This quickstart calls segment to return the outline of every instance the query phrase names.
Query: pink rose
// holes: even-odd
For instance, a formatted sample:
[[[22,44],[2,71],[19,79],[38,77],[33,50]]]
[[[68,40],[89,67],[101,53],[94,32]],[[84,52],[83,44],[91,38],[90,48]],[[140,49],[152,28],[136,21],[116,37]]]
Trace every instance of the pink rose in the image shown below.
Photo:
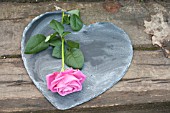
[[[82,90],[82,84],[84,81],[86,77],[80,70],[75,70],[71,68],[69,69],[68,69],[63,72],[55,72],[46,76],[47,86],[47,88],[53,92],[57,92],[62,96],[64,96],[68,94]]]

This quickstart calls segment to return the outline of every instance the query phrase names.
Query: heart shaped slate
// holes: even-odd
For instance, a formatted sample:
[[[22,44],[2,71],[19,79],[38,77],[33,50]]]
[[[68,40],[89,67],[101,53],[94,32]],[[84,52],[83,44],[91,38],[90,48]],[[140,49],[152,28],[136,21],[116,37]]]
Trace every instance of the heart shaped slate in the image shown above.
[[[62,110],[70,108],[88,101],[103,93],[110,88],[122,78],[127,70],[132,60],[133,52],[132,46],[128,36],[123,30],[111,23],[105,22],[96,23],[89,26],[84,26],[81,31],[77,32],[73,32],[66,37],[66,38],[79,41],[81,46],[81,50],[83,51],[85,58],[85,62],[82,71],[87,77],[87,78],[83,85],[83,90],[63,97],[57,94],[58,93],[53,93],[47,89],[45,77],[48,74],[57,71],[61,70],[61,60],[56,59],[51,56],[52,48],[48,48],[48,49],[37,54],[28,55],[24,53],[26,43],[31,36],[38,34],[43,34],[46,36],[54,32],[49,26],[50,20],[55,19],[61,22],[61,12],[59,11],[57,12],[49,12],[41,15],[33,19],[24,30],[21,45],[21,52],[25,67],[30,77],[36,86],[49,101],[53,105],[57,108]],[[70,31],[70,27],[66,26],[66,31]]]

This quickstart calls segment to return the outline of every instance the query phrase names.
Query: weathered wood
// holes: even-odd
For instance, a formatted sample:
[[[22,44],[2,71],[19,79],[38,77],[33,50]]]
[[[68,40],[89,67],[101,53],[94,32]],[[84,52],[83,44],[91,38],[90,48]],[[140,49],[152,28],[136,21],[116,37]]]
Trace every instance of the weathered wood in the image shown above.
[[[9,20],[0,21],[0,28],[1,26],[0,35],[1,36],[0,47],[1,47],[0,56],[9,55],[21,54],[20,53],[20,44],[22,36],[22,31],[23,33],[24,27],[29,23],[27,22],[31,21],[31,18],[29,18],[25,19]],[[140,32],[132,32],[130,31],[135,31],[137,30],[137,26],[130,25],[130,23],[128,23],[124,22],[124,25],[121,27],[129,31],[129,35],[131,39],[134,46],[137,47],[141,46],[147,48],[153,47],[152,46],[151,41],[148,37],[148,39],[144,39],[140,40],[138,38],[139,34],[144,38],[143,36],[149,37],[141,30],[142,29],[138,30]],[[131,27],[129,30],[129,26]],[[134,36],[131,36],[132,35]]]
[[[1,51],[0,52],[1,57],[3,55],[19,54],[20,54],[20,44],[23,30],[29,19],[24,20],[20,19],[22,20],[14,20],[0,21],[0,29],[1,27],[0,34],[1,34],[0,37],[1,41],[0,42]]]
[[[55,1],[57,0],[0,0],[0,2],[12,2],[25,3],[31,3],[44,2]],[[62,1],[67,2],[65,1],[69,2],[71,1],[82,2],[95,2],[106,1],[104,0],[59,0],[57,1]]]
[[[153,102],[148,103],[134,104],[118,105],[104,106],[96,107],[98,106],[87,107],[89,106],[83,107],[81,105],[75,108],[71,108],[73,109],[63,111],[57,110],[53,107],[50,104],[47,100],[43,98],[39,98],[35,99],[25,98],[27,99],[16,99],[4,100],[0,101],[0,105],[2,109],[0,112],[4,113],[9,112],[9,113],[12,112],[21,113],[19,112],[26,113],[105,113],[103,112],[112,113],[169,113],[170,111],[170,106],[169,102],[157,102],[151,103]],[[130,94],[126,92],[123,93],[115,92],[110,98],[113,100],[112,98],[116,98],[118,94],[119,95],[125,96],[139,95],[140,95],[140,93],[132,92],[130,92]],[[148,97],[149,97],[150,94],[153,94],[158,91],[153,92],[147,91],[143,97],[143,98]],[[140,99],[139,96],[137,96],[136,99],[136,100]],[[104,101],[105,103],[108,101],[100,100],[102,101],[97,101],[99,102]],[[159,91],[163,93],[165,92]],[[117,101],[117,99],[114,100]],[[103,99],[102,97],[101,99]],[[124,101],[123,99],[122,101]],[[7,106],[9,107],[6,107]]]
[[[79,112],[83,109],[84,113],[98,109],[108,110],[112,111],[113,109],[117,109],[124,108],[130,110],[149,109],[148,105],[153,105],[151,110],[156,106],[158,106],[158,111],[163,110],[162,107],[165,107],[164,111],[168,109],[170,112],[170,88],[169,90],[170,84],[170,60],[163,57],[163,54],[159,51],[135,51],[133,61],[131,66],[127,73],[121,81],[109,90],[103,94],[93,100],[72,109],[68,112]],[[18,58],[6,59],[0,59],[0,112],[26,111],[33,111],[42,110],[42,109],[46,111],[51,110],[54,112],[55,108],[51,106],[39,91],[38,91],[29,78],[26,72],[21,59]],[[134,109],[129,108],[129,106],[134,106]],[[59,112],[58,110],[55,112]]]
[[[69,3],[57,2],[45,2],[47,3],[28,4],[30,3],[25,4],[17,3],[1,3],[0,6],[0,39],[1,37],[0,45],[1,49],[0,54],[0,56],[7,55],[16,55],[20,54],[20,42],[24,28],[31,20],[33,18],[36,16],[49,11],[55,11],[55,10],[54,6],[58,6],[68,10],[77,8],[81,10],[81,15],[83,20],[85,24],[90,24],[96,22],[102,22],[106,21],[108,22],[112,22],[126,31],[130,37],[135,48],[139,50],[144,48],[145,49],[154,49],[151,43],[151,39],[150,39],[149,35],[145,34],[144,31],[143,20],[146,19],[150,18],[150,13],[153,13],[157,11],[154,7],[153,3],[147,3],[151,8],[147,9],[141,3],[137,3],[133,5],[128,4],[121,8],[120,11],[114,14],[107,12],[103,7],[103,2],[85,3],[78,3],[73,2]],[[140,8],[137,11],[136,8]]]
[[[86,21],[86,23],[94,22],[97,21],[92,19],[94,18],[101,21],[102,20],[106,21],[113,20],[119,20],[134,21],[136,18],[136,22],[140,22],[137,24],[142,25],[143,23],[139,21],[144,18],[148,19],[150,18],[150,14],[155,13],[163,9],[167,9],[168,11],[170,3],[166,2],[158,2],[161,4],[159,4],[156,2],[148,2],[144,3],[138,2],[132,1],[134,2],[125,1],[121,1],[121,4],[124,6],[118,10],[120,11],[116,13],[110,13],[106,11],[103,7],[103,3],[105,2],[70,2],[53,2],[35,3],[36,4],[30,3],[8,3],[4,2],[0,3],[0,20],[4,20],[19,19],[27,18],[31,16],[36,16],[42,13],[51,11],[55,11],[55,7],[53,6],[57,6],[62,8],[66,10],[77,9],[78,9],[81,11],[81,15],[82,17],[86,16],[87,17],[83,19],[89,18],[91,19],[90,21]],[[159,8],[161,9],[156,9]]]
[[[43,113],[49,112],[52,113],[58,113],[62,112],[67,113],[101,113],[105,112],[124,113],[153,113],[151,112],[158,113],[162,112],[169,113],[170,111],[170,64],[170,60],[165,58],[164,57],[161,51],[151,45],[151,41],[149,36],[143,32],[144,29],[143,24],[143,20],[149,18],[151,13],[155,13],[160,10],[165,8],[160,5],[154,2],[148,2],[144,4],[138,3],[135,4],[125,3],[129,1],[122,2],[123,7],[119,9],[119,12],[113,14],[106,11],[103,7],[103,2],[86,3],[68,2],[49,2],[32,4],[26,3],[27,4],[15,3],[0,3],[0,50],[0,113],[9,112],[34,112],[32,111]],[[54,5],[61,7],[68,10],[77,8],[81,10],[81,15],[85,24],[90,24],[95,22],[104,21],[112,22],[126,31],[130,37],[132,41],[135,50],[140,50],[134,52],[134,57],[131,65],[128,71],[125,76],[120,82],[110,89],[103,94],[92,100],[86,103],[66,111],[55,110],[55,109],[43,96],[37,89],[30,79],[23,65],[20,55],[20,42],[22,37],[22,33],[24,28],[31,20],[31,19],[40,14],[49,11],[55,11]],[[169,9],[168,5],[165,5],[167,9]],[[2,58],[7,57],[7,60]],[[152,51],[156,49],[158,51]],[[159,6],[159,9],[156,8]]]

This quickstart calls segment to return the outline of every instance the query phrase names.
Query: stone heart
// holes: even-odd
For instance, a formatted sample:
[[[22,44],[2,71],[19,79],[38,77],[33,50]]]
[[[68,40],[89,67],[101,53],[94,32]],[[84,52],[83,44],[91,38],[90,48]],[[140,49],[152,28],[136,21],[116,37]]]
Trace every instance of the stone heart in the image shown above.
[[[64,110],[70,108],[88,101],[103,93],[110,88],[122,78],[127,70],[132,60],[133,52],[132,46],[128,36],[123,30],[111,23],[105,22],[96,23],[88,26],[84,26],[81,31],[77,32],[73,32],[66,37],[67,38],[79,41],[81,46],[81,50],[83,51],[85,58],[85,63],[82,71],[87,77],[87,78],[83,85],[83,89],[81,92],[77,92],[63,97],[57,94],[58,93],[53,93],[47,89],[45,77],[46,75],[55,71],[59,71],[61,68],[61,60],[56,59],[51,56],[52,48],[49,48],[46,50],[37,54],[30,55],[24,54],[24,51],[27,40],[32,36],[36,34],[41,34],[48,35],[54,32],[49,26],[50,20],[55,19],[61,22],[61,12],[48,12],[37,17],[32,20],[24,30],[21,44],[21,48],[22,58],[24,62],[25,67],[30,77],[36,86],[42,93],[56,108]],[[66,31],[70,30],[69,26],[64,26],[66,27]]]

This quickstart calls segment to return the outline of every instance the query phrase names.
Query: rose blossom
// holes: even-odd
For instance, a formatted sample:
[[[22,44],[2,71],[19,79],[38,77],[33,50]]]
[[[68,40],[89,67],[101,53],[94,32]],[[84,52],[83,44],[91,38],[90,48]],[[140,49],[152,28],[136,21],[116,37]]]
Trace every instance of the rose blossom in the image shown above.
[[[82,90],[82,84],[84,81],[86,77],[81,71],[77,69],[78,70],[75,70],[71,68],[69,69],[68,69],[63,72],[55,72],[46,76],[47,86],[47,88],[53,92],[57,92],[62,96],[64,96],[68,94]]]

